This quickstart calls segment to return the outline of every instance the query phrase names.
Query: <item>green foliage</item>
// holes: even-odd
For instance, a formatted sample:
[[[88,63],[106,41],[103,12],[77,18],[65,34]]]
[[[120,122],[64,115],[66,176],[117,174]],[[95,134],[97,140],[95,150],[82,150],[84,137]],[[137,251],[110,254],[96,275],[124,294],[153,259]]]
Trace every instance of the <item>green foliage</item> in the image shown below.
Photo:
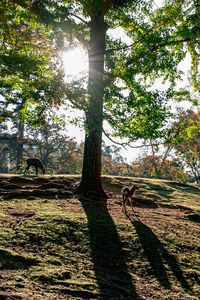
[[[0,38],[1,42],[0,53],[1,72],[0,85],[0,93],[4,98],[4,111],[7,110],[8,105],[12,104],[18,112],[18,116],[21,120],[20,114],[27,117],[26,121],[34,118],[39,120],[42,113],[42,106],[44,111],[46,106],[53,103],[59,103],[63,95],[63,75],[59,69],[59,59],[55,53],[50,30],[39,23],[31,12],[16,5],[12,5],[12,1],[3,0],[2,6],[0,12]],[[33,113],[32,108],[39,108],[36,114]]]
[[[106,104],[105,114],[106,118],[115,130],[115,135],[122,137],[128,137],[131,142],[140,138],[146,139],[150,138],[156,138],[164,135],[163,127],[166,122],[166,118],[170,116],[170,111],[168,106],[167,108],[167,102],[168,98],[165,93],[160,93],[157,91],[152,92],[146,91],[143,87],[138,84],[132,84],[132,88],[128,96],[124,96],[122,91],[118,90],[117,92],[115,89],[115,97],[112,97],[112,90],[107,93],[110,96]],[[113,111],[118,111],[114,116]]]
[[[12,133],[4,126],[0,126],[0,173],[17,172],[24,172],[25,166],[25,162],[28,157],[37,157],[42,160],[49,174],[55,173],[66,174],[80,174],[82,164],[83,150],[83,145],[77,143],[75,139],[67,136],[65,132],[65,125],[63,121],[52,121],[53,116],[46,117],[46,121],[45,118],[43,124],[41,122],[35,126],[26,125],[22,127],[22,134],[20,131],[21,128],[16,121],[11,128]],[[21,152],[19,153],[19,148],[22,144]],[[34,171],[36,170],[30,170],[30,172]]]
[[[43,125],[39,125],[35,128],[29,126],[26,130],[25,137],[26,142],[24,145],[25,149],[25,153],[29,156],[36,157],[40,157],[42,160],[48,173],[75,174],[80,173],[81,166],[82,162],[82,146],[77,143],[74,138],[67,136],[65,132],[65,122],[52,122],[52,117],[49,117]]]
[[[181,111],[179,114],[178,119],[173,125],[173,131],[172,137],[170,141],[176,150],[177,156],[181,157],[182,160],[189,169],[192,175],[197,182],[200,182],[200,172],[199,174],[200,166],[200,160],[199,156],[200,150],[200,115],[199,111],[196,112],[192,110],[185,111]]]
[[[190,1],[186,3],[183,1],[166,1],[161,8],[155,9],[154,5],[149,3],[141,3],[137,6],[137,10],[126,8],[113,14],[117,19],[115,25],[121,26],[132,41],[131,47],[126,47],[122,41],[118,40],[115,46],[110,40],[108,46],[112,49],[108,53],[107,68],[112,84],[107,86],[105,97],[106,101],[105,110],[105,116],[116,131],[116,135],[123,137],[129,137],[130,141],[140,138],[155,138],[166,133],[163,130],[170,116],[169,109],[167,102],[174,93],[175,79],[181,77],[181,73],[177,67],[191,47],[191,42],[195,47],[194,60],[192,65],[194,73],[197,78],[197,50],[199,46],[198,22],[195,18],[196,10],[195,1]],[[150,88],[154,82],[154,80],[162,75],[163,81],[171,84],[165,95],[156,91],[150,92]],[[196,100],[187,97],[187,99],[197,104]],[[179,97],[184,95],[179,93]],[[118,80],[114,80],[117,76]]]
[[[120,147],[114,146],[116,145],[106,145],[104,141],[103,140],[102,151],[102,172],[103,174],[114,175],[120,176],[127,175],[129,166],[126,161],[126,159],[124,159],[120,152]]]

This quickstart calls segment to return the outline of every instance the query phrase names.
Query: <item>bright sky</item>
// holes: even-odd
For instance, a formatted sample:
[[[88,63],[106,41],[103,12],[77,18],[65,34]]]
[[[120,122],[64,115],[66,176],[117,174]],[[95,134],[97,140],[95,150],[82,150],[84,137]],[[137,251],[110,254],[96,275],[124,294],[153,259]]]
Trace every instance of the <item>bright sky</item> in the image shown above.
[[[85,52],[82,48],[74,48],[74,49],[64,52],[62,56],[63,61],[63,65],[65,72],[66,79],[67,81],[73,78],[70,77],[79,77],[86,72],[87,72],[88,68],[88,60],[87,56]]]

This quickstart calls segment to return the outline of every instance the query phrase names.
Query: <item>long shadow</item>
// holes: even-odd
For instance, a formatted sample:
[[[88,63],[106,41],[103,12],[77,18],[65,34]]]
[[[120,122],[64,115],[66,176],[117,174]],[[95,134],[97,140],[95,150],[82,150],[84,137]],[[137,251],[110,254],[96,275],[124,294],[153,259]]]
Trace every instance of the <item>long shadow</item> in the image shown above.
[[[188,193],[193,194],[195,194],[200,195],[200,188],[198,187],[183,183],[173,182],[171,182],[167,184],[170,187],[172,187],[176,189],[177,190]]]
[[[171,284],[167,275],[167,272],[163,262],[167,263],[169,267],[181,285],[184,289],[189,291],[191,290],[190,286],[185,278],[176,258],[166,250],[154,232],[146,225],[140,221],[135,220],[131,222],[135,228],[142,246],[143,246],[144,252],[150,264],[153,273],[162,286],[167,289],[171,289]]]
[[[162,187],[159,185],[151,183],[149,183],[145,186],[148,186],[148,189],[146,190],[151,190],[151,191],[153,190],[157,192],[159,194],[157,195],[163,196],[161,197],[167,200],[170,199],[173,192],[174,192],[174,188],[169,186],[169,187],[162,186]]]
[[[32,258],[27,258],[20,255],[14,254],[6,250],[0,249],[0,270],[12,270],[23,269],[27,269],[34,265],[38,265],[38,261],[36,259]]]
[[[87,216],[90,239],[90,244],[96,279],[100,290],[100,299],[110,300],[109,299],[121,300],[125,299],[129,300],[140,300],[142,299],[137,293],[130,274],[129,273],[126,265],[125,258],[122,251],[122,244],[113,220],[108,211],[107,206],[107,201],[105,200],[97,201],[99,200],[83,200],[79,199]]]

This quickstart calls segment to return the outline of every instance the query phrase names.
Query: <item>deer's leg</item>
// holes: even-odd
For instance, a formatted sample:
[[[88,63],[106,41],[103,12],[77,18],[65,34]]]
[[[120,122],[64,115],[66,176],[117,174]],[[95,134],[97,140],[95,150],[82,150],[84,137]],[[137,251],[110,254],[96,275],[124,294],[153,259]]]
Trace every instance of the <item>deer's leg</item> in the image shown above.
[[[135,211],[133,207],[133,203],[134,199],[131,197],[130,203],[131,201],[131,208],[133,213],[137,218]]]
[[[129,198],[127,197],[126,196],[125,207],[125,214],[128,215],[127,208],[127,206]]]
[[[25,168],[24,173],[25,175],[28,171],[29,173],[29,168],[30,166],[29,165]]]
[[[122,197],[122,212],[125,212],[125,198],[123,194]]]
[[[133,199],[132,196],[130,200],[132,212],[134,212],[133,205]]]
[[[35,167],[36,172],[36,176],[38,176],[38,167]]]
[[[125,212],[125,206],[126,200],[126,196],[124,193],[122,196],[122,212],[126,213]]]

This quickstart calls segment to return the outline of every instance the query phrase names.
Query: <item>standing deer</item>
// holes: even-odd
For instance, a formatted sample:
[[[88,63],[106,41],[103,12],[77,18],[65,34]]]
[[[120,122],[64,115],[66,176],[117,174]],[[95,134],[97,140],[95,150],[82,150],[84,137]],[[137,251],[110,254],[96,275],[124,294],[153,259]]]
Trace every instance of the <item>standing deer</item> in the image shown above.
[[[29,158],[26,160],[27,166],[24,172],[25,173],[30,170],[29,169],[32,165],[35,169],[36,173],[37,176],[38,174],[38,169],[40,169],[44,175],[45,173],[45,168],[42,162],[37,158]]]
[[[137,186],[136,184],[134,185],[130,188],[126,187],[123,188],[121,192],[122,194],[122,210],[126,215],[127,213],[126,206],[128,202],[128,200],[131,206],[132,211],[134,212],[133,209],[133,196],[136,191],[139,190],[138,184]]]

